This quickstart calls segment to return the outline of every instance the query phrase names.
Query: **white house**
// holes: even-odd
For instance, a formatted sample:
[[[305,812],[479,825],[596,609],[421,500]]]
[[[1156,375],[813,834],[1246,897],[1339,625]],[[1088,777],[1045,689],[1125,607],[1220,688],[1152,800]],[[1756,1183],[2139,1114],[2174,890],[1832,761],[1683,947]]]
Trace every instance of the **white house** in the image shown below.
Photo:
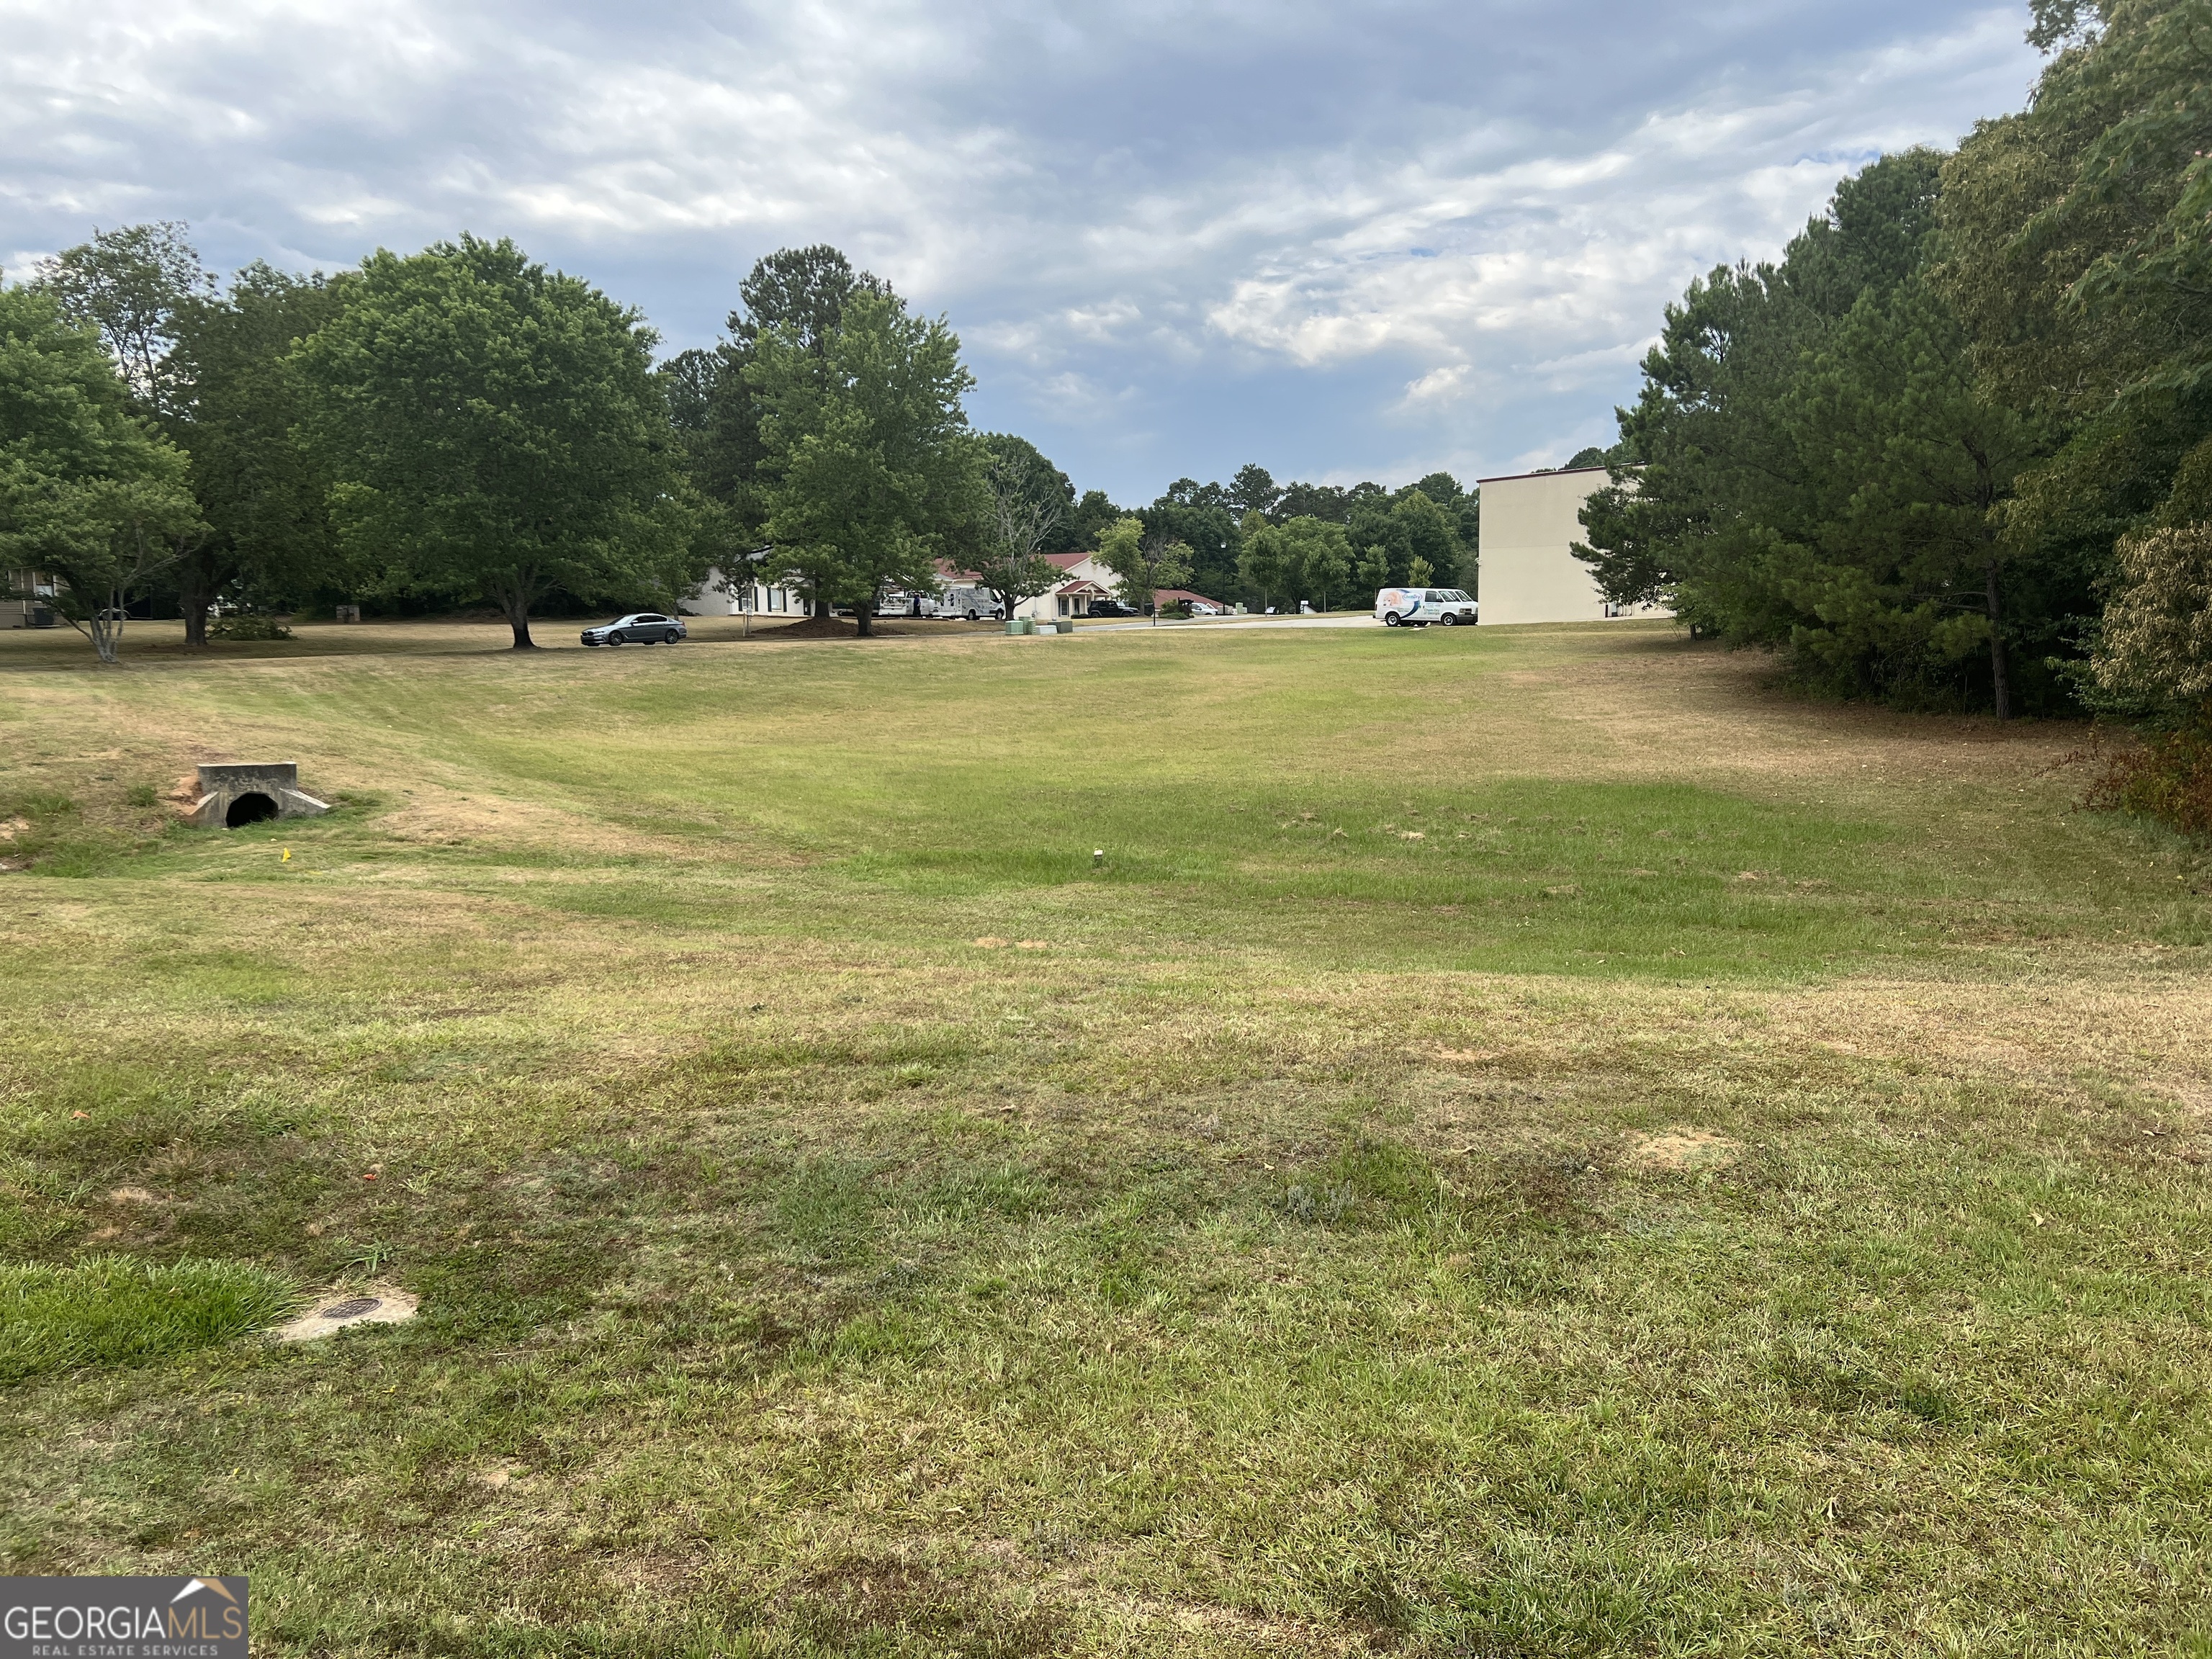
[[[1090,552],[1050,554],[1042,556],[1062,571],[1066,579],[1046,592],[1017,606],[1015,615],[1043,620],[1089,616],[1095,600],[1120,599],[1122,580]],[[1157,589],[1153,603],[1161,607],[1190,600],[1212,605],[1219,603],[1187,589]]]
[[[804,600],[787,587],[756,581],[732,586],[719,568],[710,569],[699,586],[678,600],[678,609],[680,614],[697,616],[734,616],[748,611],[755,614],[805,614]]]
[[[1044,619],[1088,616],[1093,600],[1113,597],[1118,591],[1119,577],[1098,562],[1093,552],[1047,554],[1042,556],[1063,572],[1063,580],[1046,592],[1017,605],[1015,615]]]
[[[1660,605],[1620,607],[1604,600],[1590,567],[1572,556],[1571,544],[1587,542],[1589,533],[1578,517],[1587,498],[1607,483],[1607,470],[1598,466],[1480,479],[1478,594],[1480,625],[1595,620],[1630,617],[1662,617],[1673,614]]]
[[[1061,552],[1039,556],[1060,573],[1060,579],[1043,592],[1016,604],[1012,615],[1042,621],[1088,616],[1093,601],[1116,595],[1120,580],[1090,552]],[[975,580],[940,560],[939,574],[948,591],[963,590]],[[995,615],[995,599],[990,600]]]
[[[1041,555],[1060,573],[1060,579],[1044,592],[1018,603],[1013,616],[1042,621],[1089,616],[1094,601],[1119,596],[1120,579],[1090,551]],[[732,592],[719,568],[710,570],[702,585],[678,603],[682,615],[731,617],[747,610],[757,615],[804,615],[805,601],[793,590],[757,581]],[[977,585],[975,576],[940,558],[937,562],[940,604],[973,611],[981,617],[998,615],[998,598]],[[909,600],[896,594],[887,596],[886,617],[901,614]],[[1202,597],[1180,590],[1161,592],[1157,599],[1164,604]]]
[[[27,569],[0,572],[0,629],[55,626],[56,618],[52,603],[56,594],[56,580],[42,572]]]

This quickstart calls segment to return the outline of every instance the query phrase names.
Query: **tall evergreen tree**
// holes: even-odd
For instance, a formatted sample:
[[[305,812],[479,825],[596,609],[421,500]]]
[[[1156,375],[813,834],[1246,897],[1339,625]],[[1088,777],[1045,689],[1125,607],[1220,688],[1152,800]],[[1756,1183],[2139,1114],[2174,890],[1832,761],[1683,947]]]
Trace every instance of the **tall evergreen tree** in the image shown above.
[[[2042,665],[2082,598],[2064,571],[2008,552],[2000,532],[2018,473],[2037,454],[2037,428],[1978,383],[1970,327],[1934,276],[1941,155],[1918,149],[1886,157],[1838,188],[1830,210],[1791,243],[1780,265],[1717,269],[1670,308],[1636,407],[1624,411],[1613,482],[1585,507],[1589,558],[1607,597],[1623,604],[1663,599],[1689,623],[1737,641],[1781,646],[1802,678],[1842,691],[1912,699],[1948,696],[2012,713],[2025,684],[2031,704],[2047,707],[2064,694]]]

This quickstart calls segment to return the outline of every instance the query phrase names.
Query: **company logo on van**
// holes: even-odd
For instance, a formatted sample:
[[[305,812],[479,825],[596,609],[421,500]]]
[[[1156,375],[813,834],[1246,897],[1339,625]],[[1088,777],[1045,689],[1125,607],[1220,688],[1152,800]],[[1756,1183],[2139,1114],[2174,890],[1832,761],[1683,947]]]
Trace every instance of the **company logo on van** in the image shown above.
[[[1394,608],[1404,602],[1405,595],[1400,589],[1385,590],[1379,595],[1377,603],[1386,608]]]

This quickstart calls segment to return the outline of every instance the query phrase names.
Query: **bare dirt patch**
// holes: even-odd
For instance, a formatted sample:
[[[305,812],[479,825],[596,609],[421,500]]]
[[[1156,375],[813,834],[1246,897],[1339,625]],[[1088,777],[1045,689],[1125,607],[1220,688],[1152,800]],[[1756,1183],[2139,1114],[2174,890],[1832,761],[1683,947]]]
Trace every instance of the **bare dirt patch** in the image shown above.
[[[356,1288],[343,1288],[323,1296],[306,1312],[277,1329],[278,1340],[289,1342],[313,1340],[353,1326],[404,1322],[415,1317],[420,1304],[414,1295],[390,1284],[374,1284]]]
[[[1692,1126],[1675,1126],[1654,1133],[1632,1137],[1624,1163],[1631,1169],[1646,1171],[1671,1172],[1723,1168],[1735,1162],[1741,1152],[1741,1143],[1717,1132]]]

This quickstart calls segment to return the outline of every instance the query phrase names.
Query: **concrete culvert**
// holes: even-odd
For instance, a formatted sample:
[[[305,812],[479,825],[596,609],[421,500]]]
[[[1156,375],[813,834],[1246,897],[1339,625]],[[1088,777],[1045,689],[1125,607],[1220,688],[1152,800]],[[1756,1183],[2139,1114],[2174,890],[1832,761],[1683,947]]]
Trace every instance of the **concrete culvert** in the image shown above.
[[[319,815],[329,811],[329,805],[298,787],[297,762],[277,763],[230,763],[202,764],[196,769],[198,793],[185,813],[187,821],[203,828],[233,828],[273,820]]]
[[[225,827],[233,828],[276,818],[278,815],[277,805],[269,795],[257,792],[252,792],[236,797],[230,802],[225,815]]]

